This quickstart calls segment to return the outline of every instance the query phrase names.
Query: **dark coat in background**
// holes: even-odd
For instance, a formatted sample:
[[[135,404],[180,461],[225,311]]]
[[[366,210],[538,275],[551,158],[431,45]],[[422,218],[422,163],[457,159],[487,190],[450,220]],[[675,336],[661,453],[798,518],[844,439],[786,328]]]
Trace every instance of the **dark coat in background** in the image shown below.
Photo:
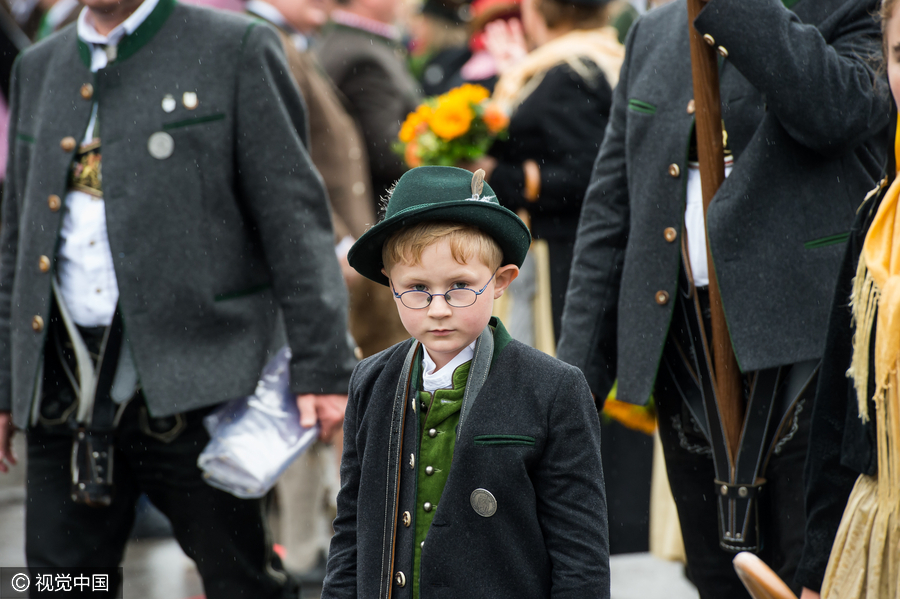
[[[744,372],[822,357],[828,308],[846,237],[861,199],[880,177],[886,156],[882,133],[889,120],[889,99],[884,81],[872,70],[882,50],[876,0],[800,0],[789,10],[774,0],[710,0],[694,23],[701,34],[709,34],[728,56],[720,66],[722,113],[735,162],[733,171],[713,199],[708,216],[709,239],[737,361]],[[558,356],[582,369],[594,393],[604,397],[617,377],[619,399],[643,405],[650,396],[675,303],[681,259],[689,144],[694,123],[686,6],[681,0],[647,13],[633,25],[607,131],[588,188],[579,229]]]
[[[417,83],[407,69],[405,51],[397,42],[373,33],[331,22],[323,33],[323,38],[316,51],[328,75],[347,100],[349,113],[356,119],[364,136],[367,148],[374,195],[376,202],[407,169],[401,157],[392,150],[402,124],[408,114],[416,109],[420,98]]]
[[[813,411],[805,475],[807,520],[805,545],[795,580],[803,586],[819,592],[831,551],[850,494],[860,474],[875,475],[877,471],[877,450],[874,395],[875,384],[874,350],[870,355],[868,394],[870,419],[866,424],[860,419],[857,396],[853,380],[846,376],[852,360],[854,330],[850,301],[853,283],[866,235],[887,188],[887,184],[863,204],[853,225],[834,295],[821,371]],[[873,324],[872,342],[874,347],[874,328],[876,320]]]
[[[504,347],[498,326],[491,369],[457,438],[450,475],[442,494],[421,556],[421,597],[464,599],[487,597],[501,599],[608,598],[610,593],[605,497],[601,464],[599,420],[582,373],[514,340]],[[400,487],[414,489],[405,496],[415,502],[415,469],[410,469],[407,456],[414,451],[418,419],[416,411],[407,409],[402,462],[396,464],[392,456],[398,441],[391,432],[395,414],[395,395],[404,361],[414,341],[406,341],[360,363],[353,375],[346,418],[338,511],[322,599],[375,598],[397,576],[384,552],[397,532],[399,547],[410,547],[409,555],[395,555],[394,569],[403,572],[407,585],[393,585],[393,597],[402,599],[412,594],[412,543],[401,535],[414,535],[415,524],[405,527],[397,518],[405,509],[415,513],[412,505],[394,505],[387,493],[399,476]],[[495,515],[483,518],[470,505],[470,494],[480,487],[489,490],[497,500]],[[477,443],[479,435],[518,440],[501,444]]]
[[[103,186],[108,235],[120,294],[118,305],[148,408],[154,417],[192,410],[252,393],[270,348],[279,344],[278,326],[283,326],[293,351],[291,380],[294,393],[344,393],[353,361],[346,339],[346,294],[333,248],[333,235],[324,188],[305,148],[306,110],[288,69],[278,36],[270,27],[246,17],[162,0],[138,31],[119,44],[118,59],[94,75],[89,69],[89,48],[77,39],[75,24],[25,51],[15,65],[11,88],[10,149],[0,239],[0,410],[12,410],[16,426],[26,426],[50,316],[56,248],[72,156],[63,138],[81,139],[96,99],[103,146]],[[199,101],[193,111],[180,104],[170,114],[160,107],[165,95],[194,90]],[[157,160],[148,150],[148,139],[156,132],[167,132],[174,144],[170,157]],[[46,274],[37,268],[44,255],[54,264]]]

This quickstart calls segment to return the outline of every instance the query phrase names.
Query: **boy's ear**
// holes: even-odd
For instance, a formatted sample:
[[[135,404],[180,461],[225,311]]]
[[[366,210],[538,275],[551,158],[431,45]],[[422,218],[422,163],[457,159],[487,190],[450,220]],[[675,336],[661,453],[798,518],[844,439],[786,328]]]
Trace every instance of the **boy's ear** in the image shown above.
[[[501,267],[497,272],[495,276],[494,295],[494,299],[501,297],[510,284],[516,279],[519,273],[519,269],[516,265],[510,264]]]
[[[390,278],[388,273],[385,268],[382,268],[381,271],[382,274],[386,276],[384,277]]]

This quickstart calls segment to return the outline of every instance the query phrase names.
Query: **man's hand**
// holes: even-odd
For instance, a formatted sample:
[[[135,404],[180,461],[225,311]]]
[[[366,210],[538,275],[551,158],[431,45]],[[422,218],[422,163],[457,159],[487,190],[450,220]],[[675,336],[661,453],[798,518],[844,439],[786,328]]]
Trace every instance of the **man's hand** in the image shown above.
[[[320,426],[319,438],[324,442],[329,442],[337,431],[341,429],[348,399],[347,395],[329,394],[306,394],[297,396],[297,403],[300,414],[300,424],[304,427],[312,427],[318,422]]]
[[[15,465],[17,461],[12,451],[12,439],[14,432],[10,412],[0,412],[0,473],[6,473],[9,469],[8,465]]]
[[[802,593],[800,599],[820,599],[820,594],[805,587],[802,589]]]

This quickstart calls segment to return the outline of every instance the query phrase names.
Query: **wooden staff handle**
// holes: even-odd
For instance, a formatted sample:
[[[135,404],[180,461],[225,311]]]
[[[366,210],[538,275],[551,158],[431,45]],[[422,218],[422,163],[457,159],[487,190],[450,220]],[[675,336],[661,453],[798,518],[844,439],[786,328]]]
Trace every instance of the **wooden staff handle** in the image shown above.
[[[696,134],[705,224],[710,203],[725,179],[723,136],[718,71],[717,50],[703,38],[692,24],[705,4],[705,0],[687,0],[693,87],[696,112]],[[716,395],[722,426],[732,465],[737,455],[745,412],[740,373],[733,350],[723,308],[707,232],[707,254],[709,277],[709,291],[712,331],[712,347]]]

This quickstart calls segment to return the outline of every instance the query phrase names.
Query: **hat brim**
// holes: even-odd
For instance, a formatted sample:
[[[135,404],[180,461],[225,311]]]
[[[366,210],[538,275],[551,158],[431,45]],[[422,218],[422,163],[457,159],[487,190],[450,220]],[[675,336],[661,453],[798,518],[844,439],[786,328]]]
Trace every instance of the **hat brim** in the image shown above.
[[[463,223],[477,227],[496,241],[503,252],[503,264],[522,265],[531,243],[531,235],[526,225],[511,211],[504,207],[484,201],[473,206],[473,199],[420,205],[379,222],[363,234],[350,249],[348,255],[349,264],[363,276],[385,286],[389,286],[389,280],[383,273],[382,249],[385,242],[399,230],[425,221],[443,221]]]

